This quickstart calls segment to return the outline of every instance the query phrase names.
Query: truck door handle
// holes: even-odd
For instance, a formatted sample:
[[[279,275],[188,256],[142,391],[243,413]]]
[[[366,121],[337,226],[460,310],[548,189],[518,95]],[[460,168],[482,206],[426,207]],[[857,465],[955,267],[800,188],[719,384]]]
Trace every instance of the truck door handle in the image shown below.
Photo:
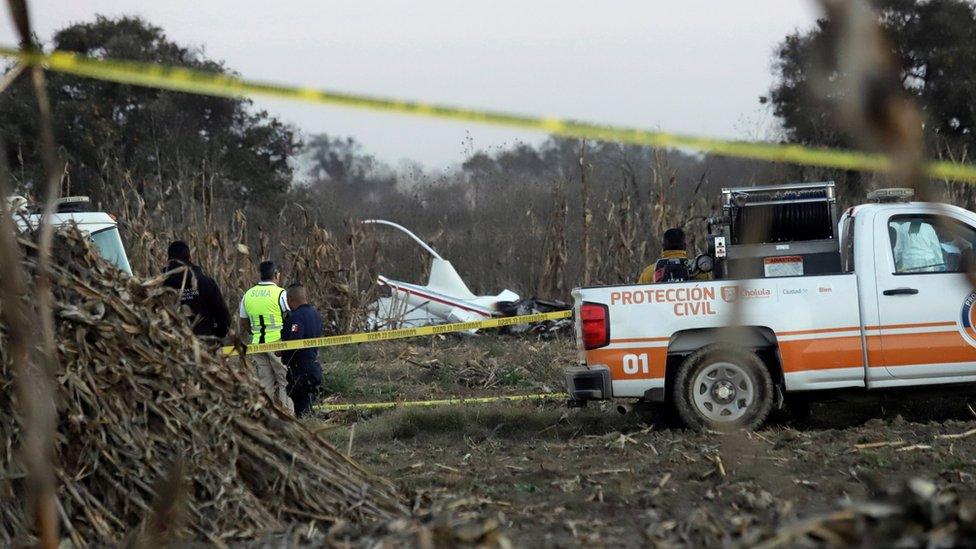
[[[919,293],[919,290],[914,288],[897,288],[893,289],[883,290],[883,295],[887,296],[900,295],[915,295]]]

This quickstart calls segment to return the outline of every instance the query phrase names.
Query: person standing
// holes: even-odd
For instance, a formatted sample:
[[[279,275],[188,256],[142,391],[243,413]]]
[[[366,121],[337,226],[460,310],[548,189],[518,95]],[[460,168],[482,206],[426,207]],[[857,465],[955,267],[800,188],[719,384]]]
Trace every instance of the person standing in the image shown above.
[[[177,290],[180,294],[179,302],[190,323],[194,334],[202,338],[211,338],[222,339],[227,335],[230,319],[228,308],[217,283],[210,277],[205,275],[200,267],[192,263],[189,245],[182,241],[174,241],[169,245],[167,253],[168,261],[166,272],[173,272],[165,280],[163,285]]]
[[[312,397],[322,380],[322,370],[317,358],[317,348],[307,348],[282,352],[282,360],[287,368],[287,393],[293,400],[296,417],[302,417],[311,411]],[[321,337],[323,333],[323,322],[320,314],[308,302],[305,288],[300,284],[296,283],[289,286],[287,290],[288,306],[291,312],[285,322],[282,332],[282,340],[297,340]]]
[[[239,325],[241,336],[249,344],[273,343],[281,340],[281,332],[284,322],[284,317],[289,310],[287,303],[287,292],[278,285],[281,277],[279,269],[273,261],[264,261],[259,265],[260,281],[245,292],[241,300],[239,310]],[[289,411],[293,411],[292,403],[287,394],[287,369],[278,357],[271,353],[246,354],[247,360],[253,367],[260,383],[269,397]]]
[[[688,280],[693,278],[697,280],[707,280],[711,277],[706,273],[700,273],[693,275],[691,262],[688,256],[685,233],[681,228],[670,228],[664,232],[662,240],[662,255],[656,262],[646,267],[641,273],[638,280],[638,284],[645,284]]]

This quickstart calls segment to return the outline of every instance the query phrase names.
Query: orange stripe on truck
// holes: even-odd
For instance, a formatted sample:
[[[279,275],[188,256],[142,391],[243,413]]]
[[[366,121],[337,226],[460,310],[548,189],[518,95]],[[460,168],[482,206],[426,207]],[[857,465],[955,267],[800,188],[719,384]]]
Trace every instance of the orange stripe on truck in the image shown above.
[[[950,321],[948,322],[937,322],[885,325],[881,325],[865,326],[864,329],[869,331],[876,330],[887,330],[917,328],[944,327],[956,326],[955,322]],[[775,332],[779,336],[810,335],[817,334],[856,331],[860,330],[860,326],[848,326],[850,327],[826,328]]]
[[[867,336],[868,360],[871,367],[890,367],[923,365],[945,363],[976,362],[976,349],[967,342],[957,330],[939,332],[872,335]],[[863,356],[861,350],[861,338],[857,336],[819,338],[794,341],[783,341],[779,343],[784,372],[792,372],[853,367],[863,367]],[[930,327],[955,325],[952,323],[929,323],[912,327]],[[881,329],[904,328],[907,325],[897,325]]]
[[[889,334],[869,337],[869,363],[873,365],[883,365],[892,367],[964,362],[976,362],[976,348],[967,343],[958,331],[914,334]]]
[[[780,354],[784,372],[788,373],[802,371],[857,367],[863,367],[863,356],[860,336],[837,337],[810,339],[779,342]]]
[[[667,347],[653,347],[632,348],[620,349],[610,349],[602,348],[586,352],[586,359],[588,364],[605,364],[610,370],[612,379],[617,380],[663,378],[665,374],[667,355]],[[629,374],[624,371],[624,355],[634,355],[630,362],[637,365],[637,372]],[[646,355],[646,360],[648,367],[648,373],[642,371],[643,361],[639,359],[640,355]]]
[[[969,344],[957,330],[920,333],[883,333],[887,330],[916,328],[955,327],[955,322],[931,322],[925,323],[867,326],[866,330],[882,330],[883,335],[866,335],[869,364],[873,367],[895,367],[945,363],[976,362],[976,348]],[[779,342],[779,350],[784,372],[789,373],[814,370],[860,367],[864,366],[861,336],[844,335],[812,338]],[[664,345],[618,349],[603,348],[585,352],[589,364],[606,364],[610,369],[613,380],[661,378],[665,376],[668,348]],[[779,332],[777,336],[829,334],[859,330],[858,326]],[[657,343],[669,341],[668,337],[614,339],[610,343]],[[625,355],[634,355],[639,359],[628,358],[630,369],[637,363],[637,372],[627,373],[624,369]],[[644,373],[642,355],[646,355],[648,371]]]
[[[809,335],[825,333],[833,333],[842,332],[857,331],[861,330],[859,326],[853,326],[851,327],[834,328],[814,329],[776,332],[777,337],[778,336]]]
[[[887,330],[900,329],[917,328],[940,327],[953,327],[957,325],[955,321],[945,321],[943,322],[913,323],[907,324],[883,325],[865,326],[865,330]]]

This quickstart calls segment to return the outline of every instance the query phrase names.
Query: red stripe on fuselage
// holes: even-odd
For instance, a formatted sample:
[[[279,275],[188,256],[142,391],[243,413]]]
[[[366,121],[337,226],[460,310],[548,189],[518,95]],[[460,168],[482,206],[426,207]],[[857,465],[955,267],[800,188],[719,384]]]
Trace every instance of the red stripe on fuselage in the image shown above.
[[[415,295],[440,303],[452,306],[487,317],[491,317],[492,313],[486,309],[481,310],[472,308],[471,306],[461,305],[465,302],[458,302],[452,301],[418,291],[414,289],[398,285],[388,280],[384,282],[384,283],[406,293]]]

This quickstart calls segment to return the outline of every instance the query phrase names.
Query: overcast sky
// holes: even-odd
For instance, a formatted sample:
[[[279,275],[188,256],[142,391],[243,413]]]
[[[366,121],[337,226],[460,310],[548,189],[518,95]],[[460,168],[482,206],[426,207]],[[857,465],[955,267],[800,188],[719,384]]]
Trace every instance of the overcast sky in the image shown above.
[[[771,87],[771,58],[777,44],[789,31],[810,28],[819,12],[813,0],[778,0],[560,1],[356,0],[347,1],[155,0],[31,0],[33,23],[42,40],[49,40],[54,31],[72,23],[91,20],[96,15],[138,15],[159,26],[176,42],[202,48],[209,57],[223,60],[244,77],[426,101],[724,137],[765,138],[776,123],[757,99]],[[539,142],[537,134],[451,122],[422,120],[292,102],[257,99],[256,104],[306,132],[353,136],[382,160],[395,166],[403,159],[413,159],[435,169],[460,162],[470,148],[490,150],[519,141]],[[17,44],[8,13],[0,30],[0,43]]]

